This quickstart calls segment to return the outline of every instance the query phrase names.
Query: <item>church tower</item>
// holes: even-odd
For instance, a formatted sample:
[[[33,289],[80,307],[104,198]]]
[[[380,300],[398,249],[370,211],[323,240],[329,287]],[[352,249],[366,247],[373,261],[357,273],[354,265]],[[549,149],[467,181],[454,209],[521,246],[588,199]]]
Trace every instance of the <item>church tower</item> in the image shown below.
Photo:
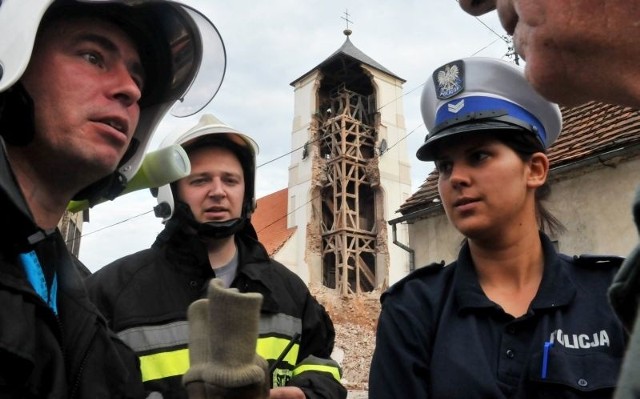
[[[320,64],[291,83],[294,88],[294,111],[292,135],[292,151],[288,183],[288,228],[294,228],[295,256],[288,264],[295,264],[295,272],[309,283],[320,283],[343,294],[366,292],[378,287],[386,287],[408,273],[408,254],[393,241],[407,242],[406,226],[401,226],[395,238],[386,221],[395,218],[394,214],[411,194],[410,167],[405,139],[406,134],[403,101],[403,85],[405,81],[359,50],[350,40],[351,30],[345,29],[346,38],[342,46]]]

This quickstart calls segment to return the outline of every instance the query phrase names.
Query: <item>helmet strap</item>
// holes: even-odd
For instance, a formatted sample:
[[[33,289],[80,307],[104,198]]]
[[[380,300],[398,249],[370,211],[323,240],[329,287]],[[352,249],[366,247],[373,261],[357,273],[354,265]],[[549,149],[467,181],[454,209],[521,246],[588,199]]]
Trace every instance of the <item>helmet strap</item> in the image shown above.
[[[247,219],[243,217],[231,219],[226,221],[201,223],[196,220],[189,206],[182,201],[176,201],[174,214],[172,218],[176,218],[182,224],[190,227],[195,230],[196,234],[201,238],[220,239],[229,237],[241,231],[244,227]]]
[[[243,229],[246,219],[244,218],[237,218],[222,222],[214,222],[200,223],[196,230],[198,235],[202,238],[209,238],[218,239],[230,237]]]

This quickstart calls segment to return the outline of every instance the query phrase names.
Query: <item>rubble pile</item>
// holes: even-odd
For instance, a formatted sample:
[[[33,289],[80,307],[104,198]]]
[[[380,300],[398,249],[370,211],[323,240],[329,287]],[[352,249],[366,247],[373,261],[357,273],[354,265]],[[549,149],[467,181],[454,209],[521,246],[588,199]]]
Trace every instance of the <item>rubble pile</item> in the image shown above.
[[[369,369],[371,358],[375,345],[375,330],[380,310],[379,300],[381,291],[376,291],[343,297],[334,290],[324,287],[310,286],[311,294],[324,306],[331,317],[336,331],[336,346],[333,357],[341,364],[343,371],[343,383],[348,390],[367,390]]]

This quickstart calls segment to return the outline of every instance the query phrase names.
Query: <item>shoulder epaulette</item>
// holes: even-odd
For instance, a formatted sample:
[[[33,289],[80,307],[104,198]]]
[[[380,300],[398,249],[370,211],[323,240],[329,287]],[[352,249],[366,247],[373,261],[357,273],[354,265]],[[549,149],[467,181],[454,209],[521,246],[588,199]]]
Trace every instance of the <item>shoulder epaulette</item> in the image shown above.
[[[572,256],[576,265],[587,267],[619,267],[622,263],[624,261],[624,257],[613,255],[602,255],[584,254]]]
[[[440,262],[433,262],[427,265],[418,268],[405,277],[406,278],[410,278],[410,277],[414,278],[421,275],[434,273],[442,269],[445,265],[445,261],[441,260]]]
[[[394,291],[398,289],[406,283],[406,282],[425,275],[433,274],[441,270],[445,265],[444,259],[443,261],[437,262],[433,262],[427,265],[414,270],[404,277],[392,285],[385,293],[386,294]]]

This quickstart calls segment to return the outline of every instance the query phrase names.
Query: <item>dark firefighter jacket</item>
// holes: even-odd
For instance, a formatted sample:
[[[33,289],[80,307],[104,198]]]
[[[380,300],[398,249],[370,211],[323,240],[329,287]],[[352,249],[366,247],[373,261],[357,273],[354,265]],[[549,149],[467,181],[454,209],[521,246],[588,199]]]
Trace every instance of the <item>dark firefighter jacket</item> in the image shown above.
[[[137,359],[132,351],[112,332],[108,330],[106,322],[89,301],[82,281],[74,263],[58,231],[44,232],[36,226],[12,174],[7,160],[3,142],[0,138],[0,208],[2,212],[3,238],[0,243],[0,398],[134,398],[143,396],[140,374],[136,372]],[[46,281],[50,287],[55,274],[57,282],[57,317],[45,301],[36,293],[26,276],[18,254],[34,251],[43,270]]]
[[[210,266],[206,249],[198,239],[180,232],[168,234],[166,228],[151,248],[119,259],[90,276],[87,281],[91,297],[109,321],[110,325],[134,350],[140,358],[143,379],[148,393],[157,392],[164,398],[186,398],[186,392],[182,386],[181,377],[189,368],[187,307],[194,301],[205,296],[209,280],[215,276]],[[337,363],[329,358],[333,349],[335,333],[332,322],[324,309],[310,294],[307,287],[299,277],[279,263],[270,259],[265,249],[257,240],[237,233],[236,242],[239,253],[238,271],[232,286],[238,288],[240,292],[258,292],[263,295],[257,352],[272,365],[296,334],[300,334],[300,339],[277,366],[271,377],[272,387],[290,385],[301,387],[308,398],[346,398],[346,391],[340,383],[341,371]]]

